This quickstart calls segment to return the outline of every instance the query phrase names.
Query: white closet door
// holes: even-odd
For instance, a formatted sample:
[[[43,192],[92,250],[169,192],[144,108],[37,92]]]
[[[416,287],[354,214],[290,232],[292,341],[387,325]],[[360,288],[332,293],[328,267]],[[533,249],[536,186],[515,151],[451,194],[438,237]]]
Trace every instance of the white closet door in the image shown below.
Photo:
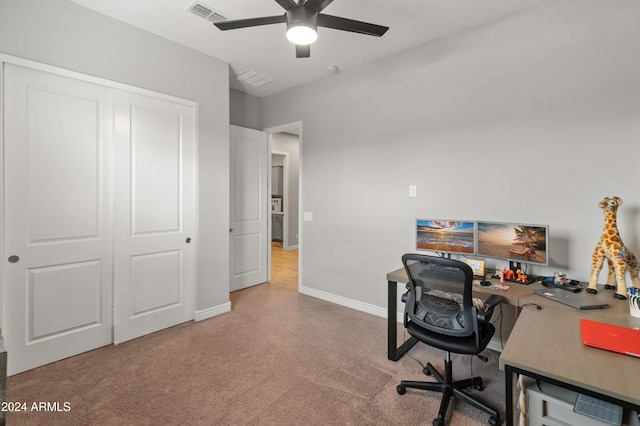
[[[115,191],[117,195],[115,203],[115,315],[114,342],[118,343],[193,319],[194,255],[195,174],[195,105],[119,91],[116,95]]]
[[[3,224],[5,257],[3,267],[3,332],[8,352],[8,374],[13,374],[112,343],[112,204],[111,171],[112,89],[102,86],[5,63],[4,70],[4,199]]]

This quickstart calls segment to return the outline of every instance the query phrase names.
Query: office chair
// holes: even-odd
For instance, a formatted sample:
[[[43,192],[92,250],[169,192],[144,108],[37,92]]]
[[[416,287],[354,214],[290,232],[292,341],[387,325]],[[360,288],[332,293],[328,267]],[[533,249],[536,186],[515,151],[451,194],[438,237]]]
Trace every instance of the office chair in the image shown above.
[[[397,387],[397,392],[401,395],[405,393],[407,388],[411,388],[441,392],[442,396],[438,416],[433,422],[433,426],[443,426],[451,396],[484,411],[490,415],[489,424],[494,425],[500,424],[500,416],[498,411],[466,393],[462,390],[472,386],[479,391],[483,389],[482,377],[477,377],[453,382],[451,353],[475,355],[486,362],[487,358],[480,355],[488,344],[495,331],[495,327],[489,322],[494,308],[501,300],[501,296],[493,295],[483,302],[472,297],[473,272],[470,266],[460,261],[439,257],[416,254],[405,254],[402,258],[403,264],[409,278],[408,291],[401,297],[405,304],[404,325],[409,334],[426,344],[446,351],[444,377],[429,362],[423,370],[424,374],[433,376],[437,382],[402,381]]]

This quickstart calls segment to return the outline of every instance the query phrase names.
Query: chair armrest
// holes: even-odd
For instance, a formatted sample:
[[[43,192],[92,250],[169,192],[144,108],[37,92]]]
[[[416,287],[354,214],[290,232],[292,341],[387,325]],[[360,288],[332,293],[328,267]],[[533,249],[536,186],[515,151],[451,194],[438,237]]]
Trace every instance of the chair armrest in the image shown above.
[[[410,293],[410,288],[408,283],[406,286],[407,291],[401,295],[401,301],[406,304],[408,300]],[[408,315],[406,305],[403,314],[403,324],[406,329],[408,325]]]
[[[495,294],[493,295],[492,295],[484,301],[486,309],[485,310],[493,309],[497,305],[502,302],[503,298],[502,296]]]
[[[492,295],[484,301],[485,310],[481,312],[480,311],[478,316],[480,321],[488,321],[491,319],[495,306],[502,302],[503,298],[499,295]]]

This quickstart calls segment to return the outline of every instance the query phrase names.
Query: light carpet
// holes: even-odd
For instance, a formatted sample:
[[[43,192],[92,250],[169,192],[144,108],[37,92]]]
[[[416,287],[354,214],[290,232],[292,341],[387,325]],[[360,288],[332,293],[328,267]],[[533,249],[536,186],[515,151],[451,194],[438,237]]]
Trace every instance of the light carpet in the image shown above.
[[[387,360],[386,319],[377,317],[301,294],[268,283],[232,293],[232,311],[206,321],[186,323],[115,346],[108,346],[13,376],[8,379],[7,400],[31,404],[38,401],[68,403],[71,410],[48,412],[28,411],[7,413],[7,425],[404,425],[430,425],[437,414],[441,395],[429,392],[410,390],[404,395],[396,393],[396,385],[402,380],[431,380],[422,373],[422,365],[429,361],[441,370],[445,353],[420,343],[398,362]],[[498,354],[486,349],[489,362],[485,363],[474,357],[453,354],[455,380],[465,378],[474,373],[484,378],[486,387],[482,392],[470,390],[498,408],[504,419],[504,375],[498,368]],[[488,425],[488,415],[463,403],[452,401],[447,419],[450,425]],[[400,337],[404,331],[399,324]]]

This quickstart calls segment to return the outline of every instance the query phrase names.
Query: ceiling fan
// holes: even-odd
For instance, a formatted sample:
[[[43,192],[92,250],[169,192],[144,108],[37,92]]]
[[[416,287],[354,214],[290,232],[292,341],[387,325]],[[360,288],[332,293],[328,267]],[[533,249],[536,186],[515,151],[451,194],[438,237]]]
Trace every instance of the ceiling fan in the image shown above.
[[[280,23],[287,23],[287,37],[296,47],[296,58],[310,58],[310,46],[317,38],[317,26],[322,27],[381,37],[389,28],[387,27],[320,13],[324,9],[334,0],[274,0],[285,10],[285,14],[273,16],[235,20],[218,22],[213,24],[221,30],[227,30]]]

